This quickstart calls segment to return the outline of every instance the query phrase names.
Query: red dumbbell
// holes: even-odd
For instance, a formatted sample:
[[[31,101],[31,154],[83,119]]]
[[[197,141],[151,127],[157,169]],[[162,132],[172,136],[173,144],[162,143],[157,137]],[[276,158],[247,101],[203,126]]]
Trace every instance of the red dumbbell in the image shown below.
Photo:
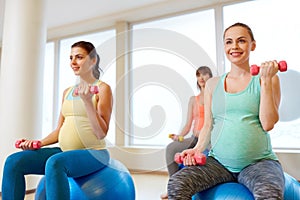
[[[93,94],[95,94],[99,93],[99,89],[98,86],[91,86],[90,88],[90,92]],[[75,88],[74,93],[76,95],[78,95],[78,88]]]
[[[201,153],[200,155],[194,155],[194,158],[197,164],[200,165],[204,165],[206,162],[206,157],[205,155]],[[179,154],[181,153],[176,153],[174,157],[174,161],[179,164],[182,164],[183,162],[183,157]]]
[[[286,61],[281,61],[278,63],[278,67],[279,71],[283,72],[286,71],[287,71],[287,65]],[[259,72],[260,67],[256,65],[251,65],[250,70],[251,75],[255,75],[254,76],[258,74]]]
[[[31,147],[35,149],[37,149],[41,148],[41,141],[37,140],[36,140],[32,142],[32,146]],[[15,144],[16,149],[17,148],[20,148],[20,145],[21,143],[27,141],[24,139],[20,140],[17,140]]]

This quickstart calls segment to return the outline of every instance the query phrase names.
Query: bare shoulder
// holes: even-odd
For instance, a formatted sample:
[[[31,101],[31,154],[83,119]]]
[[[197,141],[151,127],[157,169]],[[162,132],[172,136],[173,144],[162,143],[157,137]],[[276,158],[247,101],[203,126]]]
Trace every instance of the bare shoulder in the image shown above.
[[[111,89],[110,85],[105,82],[101,81],[100,80],[98,85],[100,90],[103,91],[109,91],[107,92],[111,91]]]
[[[70,90],[72,88],[70,87],[69,87],[65,89],[63,93],[64,94]]]
[[[67,93],[72,87],[70,87],[66,88],[63,92],[63,99]]]

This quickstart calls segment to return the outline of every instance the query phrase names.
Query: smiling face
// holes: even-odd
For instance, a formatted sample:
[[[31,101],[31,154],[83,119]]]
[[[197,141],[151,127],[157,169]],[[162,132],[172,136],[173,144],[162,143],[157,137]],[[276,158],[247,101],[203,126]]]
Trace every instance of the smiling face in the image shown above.
[[[240,26],[233,26],[226,30],[224,34],[224,48],[226,56],[231,63],[238,65],[239,65],[250,62],[249,61],[250,50],[251,51],[255,50],[256,45],[255,41],[252,38],[249,32],[249,30],[244,27]]]
[[[71,47],[70,61],[70,65],[76,75],[84,76],[85,75],[92,75],[93,66],[95,63],[95,59],[91,59],[86,50],[82,48],[78,47],[73,47],[72,49]]]

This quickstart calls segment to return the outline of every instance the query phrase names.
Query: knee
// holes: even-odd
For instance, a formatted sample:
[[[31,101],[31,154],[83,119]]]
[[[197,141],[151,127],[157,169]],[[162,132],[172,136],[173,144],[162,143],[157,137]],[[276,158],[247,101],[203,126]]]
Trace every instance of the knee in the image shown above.
[[[255,187],[253,191],[253,196],[254,196],[256,200],[281,200],[285,199],[283,197],[284,195],[283,190],[280,186],[268,184],[261,186],[259,186]]]
[[[180,173],[177,173],[173,174],[170,178],[168,182],[168,194],[172,194],[172,195],[176,196],[187,189],[187,183],[184,182],[184,177],[179,177]]]
[[[8,156],[5,162],[5,167],[3,168],[7,171],[8,170],[15,170],[22,169],[22,157],[21,157],[16,154],[11,154],[13,155]]]
[[[188,200],[192,199],[193,191],[190,191],[190,188],[185,184],[183,182],[176,179],[170,178],[170,179],[168,183],[168,189],[167,187],[168,194],[168,198],[174,200]]]
[[[177,154],[178,150],[178,147],[176,143],[175,142],[171,142],[173,143],[168,144],[166,148],[166,156],[169,157],[172,155],[174,156],[176,152]]]
[[[53,173],[53,172],[58,170],[63,169],[63,165],[62,161],[57,157],[53,156],[51,157],[46,161],[45,170],[45,174]]]
[[[178,188],[181,188],[179,184],[175,182],[177,181],[172,177],[175,175],[172,175],[169,180],[167,185],[167,189],[168,197],[172,199],[172,196],[176,196],[175,197],[179,195],[177,193],[179,192]]]

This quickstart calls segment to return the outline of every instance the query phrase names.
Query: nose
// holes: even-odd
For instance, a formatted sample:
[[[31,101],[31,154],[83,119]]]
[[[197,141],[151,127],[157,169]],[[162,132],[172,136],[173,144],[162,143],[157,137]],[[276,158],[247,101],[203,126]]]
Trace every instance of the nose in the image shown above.
[[[75,58],[71,58],[70,61],[71,64],[77,63],[75,61]]]
[[[238,43],[237,42],[233,42],[232,45],[232,49],[237,49],[238,47]]]
[[[204,78],[206,74],[200,73],[199,77],[200,79],[204,79]]]

